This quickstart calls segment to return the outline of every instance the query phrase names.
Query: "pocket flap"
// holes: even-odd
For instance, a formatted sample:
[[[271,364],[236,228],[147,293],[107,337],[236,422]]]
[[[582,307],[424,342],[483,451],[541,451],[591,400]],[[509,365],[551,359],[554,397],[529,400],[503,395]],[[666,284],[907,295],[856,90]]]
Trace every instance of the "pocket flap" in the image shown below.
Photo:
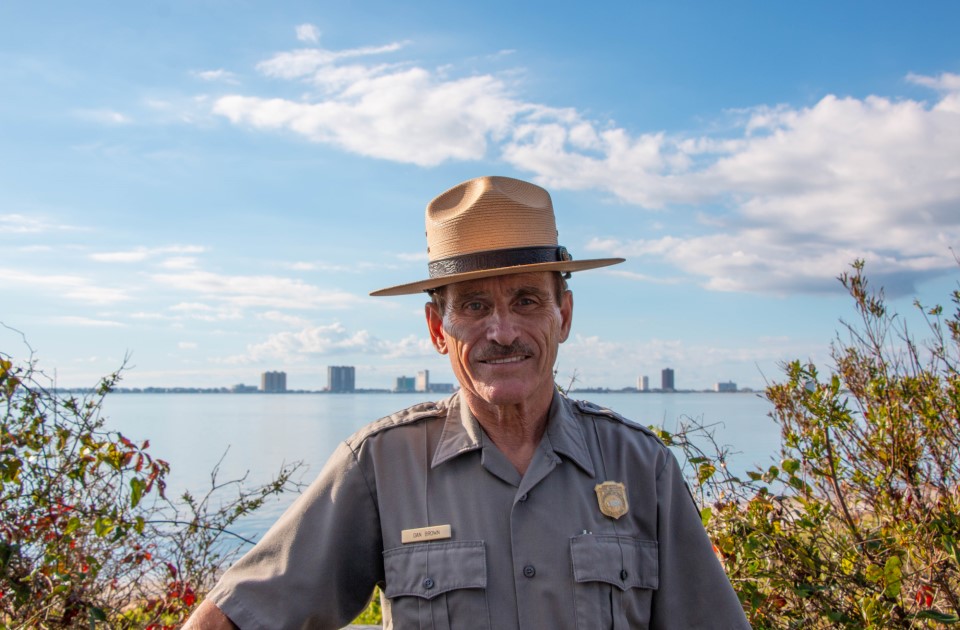
[[[400,596],[413,596],[429,599],[454,589],[475,588],[485,589],[487,584],[485,550],[484,541],[440,542],[421,543],[384,551],[385,585],[384,594],[389,598]]]
[[[659,582],[658,542],[622,536],[590,534],[572,537],[570,542],[571,556],[575,581],[580,582],[601,581],[625,590],[629,588],[657,589]]]

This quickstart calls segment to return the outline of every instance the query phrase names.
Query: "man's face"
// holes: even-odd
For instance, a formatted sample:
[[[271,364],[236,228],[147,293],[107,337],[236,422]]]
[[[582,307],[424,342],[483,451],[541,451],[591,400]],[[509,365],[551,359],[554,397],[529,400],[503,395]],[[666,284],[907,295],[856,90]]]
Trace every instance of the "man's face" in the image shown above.
[[[554,390],[553,371],[559,344],[567,339],[572,318],[572,295],[568,290],[558,299],[555,279],[551,271],[500,276],[453,284],[446,287],[444,312],[440,312],[435,304],[427,303],[426,314],[432,341],[439,352],[449,355],[453,371],[468,399],[497,406],[549,402]]]

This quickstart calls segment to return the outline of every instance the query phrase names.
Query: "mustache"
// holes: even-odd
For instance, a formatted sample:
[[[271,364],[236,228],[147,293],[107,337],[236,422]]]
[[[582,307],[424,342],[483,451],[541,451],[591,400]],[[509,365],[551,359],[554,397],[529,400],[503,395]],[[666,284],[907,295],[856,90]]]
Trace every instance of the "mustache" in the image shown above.
[[[492,342],[483,347],[476,359],[478,361],[484,361],[494,359],[500,359],[520,354],[533,356],[534,352],[530,347],[518,340],[507,346]]]

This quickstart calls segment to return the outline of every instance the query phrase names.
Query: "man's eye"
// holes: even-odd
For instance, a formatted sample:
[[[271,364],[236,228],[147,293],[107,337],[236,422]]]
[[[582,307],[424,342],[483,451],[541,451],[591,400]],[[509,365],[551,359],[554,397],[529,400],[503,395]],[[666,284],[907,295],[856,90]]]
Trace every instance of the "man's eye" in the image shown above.
[[[485,307],[482,303],[478,302],[469,302],[464,305],[465,310],[472,311],[476,312],[481,310]]]

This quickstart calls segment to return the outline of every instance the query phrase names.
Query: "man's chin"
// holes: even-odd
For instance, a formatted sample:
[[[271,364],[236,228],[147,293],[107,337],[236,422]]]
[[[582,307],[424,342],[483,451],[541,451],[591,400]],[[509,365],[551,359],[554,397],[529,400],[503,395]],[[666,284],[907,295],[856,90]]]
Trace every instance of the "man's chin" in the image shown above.
[[[521,405],[530,402],[536,393],[525,383],[510,383],[508,384],[494,384],[483,386],[477,388],[476,395],[489,405],[497,406],[501,407]]]

